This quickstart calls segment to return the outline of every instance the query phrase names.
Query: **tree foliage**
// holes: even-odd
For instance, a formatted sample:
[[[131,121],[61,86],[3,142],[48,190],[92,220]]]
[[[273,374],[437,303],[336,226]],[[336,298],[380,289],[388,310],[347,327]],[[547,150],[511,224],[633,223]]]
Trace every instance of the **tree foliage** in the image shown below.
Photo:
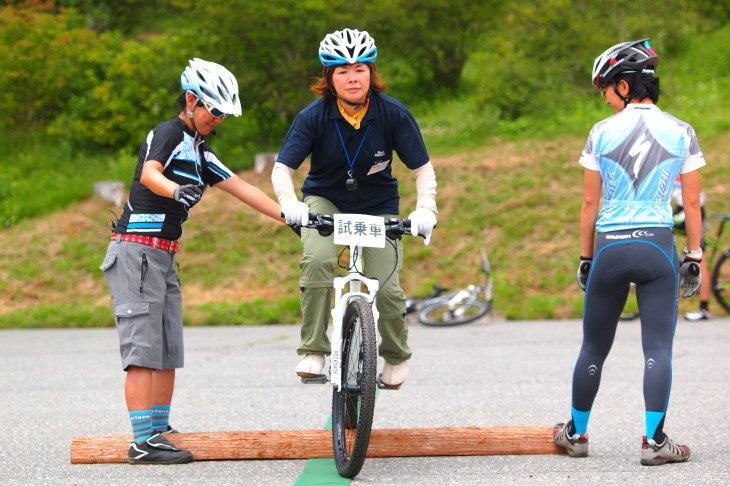
[[[226,131],[236,135],[221,142],[241,145],[241,139],[261,147],[277,146],[295,114],[315,97],[307,88],[322,70],[317,58],[318,45],[326,33],[347,27],[370,31],[379,49],[378,66],[394,95],[407,103],[461,97],[500,120],[516,120],[548,114],[592,91],[588,79],[593,59],[605,48],[621,40],[652,36],[654,46],[662,53],[683,51],[686,40],[699,25],[706,30],[723,25],[730,17],[730,9],[725,3],[706,0],[615,0],[608,2],[561,0],[499,2],[495,0],[384,0],[376,3],[363,0],[281,0],[274,2],[259,0],[123,0],[112,2],[105,0],[19,0],[0,3],[0,96],[7,113],[0,124],[13,127],[43,127],[77,144],[111,148],[136,147],[148,129],[172,113],[172,106],[179,90],[179,77],[188,59],[199,57],[224,64],[238,77],[245,117],[227,125]]]

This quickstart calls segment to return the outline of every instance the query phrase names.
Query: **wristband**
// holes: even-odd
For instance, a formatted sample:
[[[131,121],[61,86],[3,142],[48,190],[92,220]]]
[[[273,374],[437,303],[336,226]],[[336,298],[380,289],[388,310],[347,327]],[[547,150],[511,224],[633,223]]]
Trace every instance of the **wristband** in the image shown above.
[[[685,246],[684,251],[685,257],[692,259],[699,260],[701,259],[703,255],[703,251],[701,248],[698,250],[688,250]]]

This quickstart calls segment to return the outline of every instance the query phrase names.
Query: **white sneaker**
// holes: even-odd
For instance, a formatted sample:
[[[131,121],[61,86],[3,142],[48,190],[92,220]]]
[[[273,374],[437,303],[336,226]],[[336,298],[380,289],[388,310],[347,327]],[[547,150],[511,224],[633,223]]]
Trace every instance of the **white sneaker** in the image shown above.
[[[685,314],[685,319],[691,321],[708,320],[712,318],[712,316],[710,312],[706,310],[702,309],[696,309],[696,310],[689,312]]]
[[[381,384],[386,388],[393,389],[398,389],[408,377],[408,366],[407,361],[404,361],[399,364],[394,365],[386,361],[380,379]]]
[[[296,372],[298,376],[306,378],[315,378],[323,375],[323,372],[325,364],[325,356],[321,354],[306,354],[301,362],[296,366]]]

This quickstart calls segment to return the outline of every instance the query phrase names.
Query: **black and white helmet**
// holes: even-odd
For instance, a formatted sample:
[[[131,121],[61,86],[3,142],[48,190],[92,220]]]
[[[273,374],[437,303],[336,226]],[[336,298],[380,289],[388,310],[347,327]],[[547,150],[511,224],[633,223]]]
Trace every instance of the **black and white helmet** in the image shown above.
[[[347,64],[364,63],[373,63],[377,58],[377,50],[374,41],[367,31],[362,31],[347,29],[326,35],[320,44],[319,51],[319,59],[325,67]]]
[[[604,53],[597,57],[594,63],[592,75],[592,81],[595,86],[600,88],[604,84],[612,79],[619,74],[624,73],[636,73],[640,72],[649,74],[653,74],[660,58],[650,46],[650,38],[640,40],[620,43],[608,49]]]
[[[211,105],[222,113],[238,116],[242,114],[237,81],[231,72],[221,65],[203,60],[195,57],[185,69],[181,76],[181,85],[184,90],[189,90],[195,93],[202,101]]]

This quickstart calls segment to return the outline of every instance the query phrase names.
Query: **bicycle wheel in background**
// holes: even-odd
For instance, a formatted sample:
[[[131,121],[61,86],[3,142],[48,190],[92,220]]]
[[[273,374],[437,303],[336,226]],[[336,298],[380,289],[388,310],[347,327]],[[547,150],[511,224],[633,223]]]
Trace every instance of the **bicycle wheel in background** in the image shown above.
[[[342,339],[342,387],[339,392],[335,386],[333,393],[332,428],[333,436],[334,456],[338,472],[342,477],[353,478],[360,472],[365,460],[372,427],[376,387],[377,359],[375,324],[370,305],[364,298],[355,298],[348,306],[343,320]]]
[[[726,312],[730,313],[730,251],[727,251],[721,255],[720,255],[713,269],[711,278],[712,292],[719,303],[723,307]]]
[[[429,326],[451,326],[464,324],[472,322],[486,315],[491,309],[491,303],[486,303],[482,301],[474,299],[466,299],[451,307],[449,299],[440,299],[432,303],[425,305],[420,311],[418,315],[418,320],[423,324]]]

